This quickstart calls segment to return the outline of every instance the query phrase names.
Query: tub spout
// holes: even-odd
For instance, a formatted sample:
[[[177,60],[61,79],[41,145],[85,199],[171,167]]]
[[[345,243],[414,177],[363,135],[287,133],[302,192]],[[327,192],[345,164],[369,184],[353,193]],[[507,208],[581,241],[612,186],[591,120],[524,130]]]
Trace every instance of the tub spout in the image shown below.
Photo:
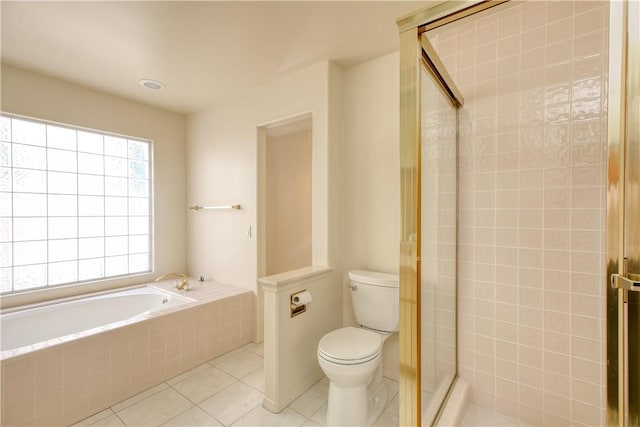
[[[157,282],[170,277],[177,277],[182,279],[182,282],[176,285],[176,288],[180,290],[185,290],[185,291],[189,289],[189,283],[188,283],[186,275],[181,273],[169,273],[161,276],[154,280]]]

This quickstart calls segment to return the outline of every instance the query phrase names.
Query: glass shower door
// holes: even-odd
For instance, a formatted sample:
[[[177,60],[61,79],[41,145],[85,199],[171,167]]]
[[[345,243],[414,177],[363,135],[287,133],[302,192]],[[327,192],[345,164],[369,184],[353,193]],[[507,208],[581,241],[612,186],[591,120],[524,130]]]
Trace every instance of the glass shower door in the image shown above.
[[[427,38],[421,22],[433,12],[439,16],[441,10],[436,6],[437,11],[422,11],[398,21],[400,29],[400,111],[401,216],[400,269],[400,346],[399,425],[434,425],[457,377],[457,295],[458,139],[458,110],[463,104],[462,96]]]
[[[623,268],[623,273],[635,283],[640,285],[640,57],[640,4],[636,2],[628,2],[627,9],[628,23],[626,101],[626,158],[624,234],[626,264]],[[634,292],[628,292],[627,360],[628,368],[628,405],[627,414],[628,426],[640,425],[640,298],[639,285],[636,285]]]
[[[610,12],[611,33],[610,42],[608,121],[607,211],[607,280],[612,286],[607,288],[607,387],[608,425],[635,426],[640,425],[640,125],[640,5],[636,2],[612,2]]]
[[[421,377],[422,425],[431,425],[457,373],[456,341],[457,235],[457,158],[458,110],[424,61],[421,70],[421,268],[420,276],[421,298]]]

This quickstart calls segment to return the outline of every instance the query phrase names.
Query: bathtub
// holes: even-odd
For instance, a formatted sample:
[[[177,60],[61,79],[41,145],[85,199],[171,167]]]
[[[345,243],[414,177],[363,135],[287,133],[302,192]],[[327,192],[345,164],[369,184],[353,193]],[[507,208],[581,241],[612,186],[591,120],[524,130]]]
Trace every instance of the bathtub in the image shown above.
[[[0,425],[67,426],[105,409],[121,401],[250,341],[255,326],[253,292],[211,281],[194,287],[188,293],[174,290],[172,281],[149,284],[115,292],[96,294],[4,311],[0,314],[2,393]]]
[[[70,300],[23,309],[9,311],[0,315],[0,328],[1,334],[0,351],[9,355],[21,352],[21,347],[37,345],[43,347],[56,343],[56,340],[65,341],[120,326],[136,320],[138,316],[146,316],[152,312],[181,305],[194,300],[172,294],[160,289],[144,286],[137,288]],[[5,358],[3,353],[0,358]]]

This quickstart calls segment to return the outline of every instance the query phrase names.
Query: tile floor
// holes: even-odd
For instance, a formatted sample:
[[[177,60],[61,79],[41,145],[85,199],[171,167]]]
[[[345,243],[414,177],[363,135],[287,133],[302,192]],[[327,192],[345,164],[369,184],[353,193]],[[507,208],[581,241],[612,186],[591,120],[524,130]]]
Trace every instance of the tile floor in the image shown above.
[[[274,414],[261,407],[264,387],[263,350],[262,345],[250,343],[115,405],[76,424],[72,427],[100,426],[105,427],[127,426],[132,427],[165,426],[186,427],[211,426],[324,426],[328,388],[328,382],[326,378],[314,385],[279,414]],[[463,427],[492,426],[527,426],[527,424],[472,403],[468,408]],[[378,427],[394,427],[398,425],[398,382],[384,378],[390,398],[385,411],[374,426]]]
[[[326,378],[314,385],[280,413],[274,414],[261,407],[264,387],[263,346],[249,343],[150,389],[77,423],[72,427],[99,426],[126,426],[130,427],[171,426],[324,426],[328,386]],[[384,378],[390,397],[386,408],[376,425],[382,427],[398,426],[398,382]]]

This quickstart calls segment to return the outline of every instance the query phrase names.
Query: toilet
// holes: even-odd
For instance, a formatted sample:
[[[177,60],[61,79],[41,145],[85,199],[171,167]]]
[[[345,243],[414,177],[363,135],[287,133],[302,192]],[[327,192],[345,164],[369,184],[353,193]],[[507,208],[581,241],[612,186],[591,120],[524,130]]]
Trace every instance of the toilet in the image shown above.
[[[345,327],[329,332],[320,339],[317,354],[319,364],[330,382],[326,420],[326,426],[371,426],[381,414],[387,401],[387,395],[382,378],[382,352],[384,341],[393,333],[398,331],[399,323],[399,280],[397,275],[370,271],[354,270],[349,273],[352,302],[356,319],[361,327]]]

